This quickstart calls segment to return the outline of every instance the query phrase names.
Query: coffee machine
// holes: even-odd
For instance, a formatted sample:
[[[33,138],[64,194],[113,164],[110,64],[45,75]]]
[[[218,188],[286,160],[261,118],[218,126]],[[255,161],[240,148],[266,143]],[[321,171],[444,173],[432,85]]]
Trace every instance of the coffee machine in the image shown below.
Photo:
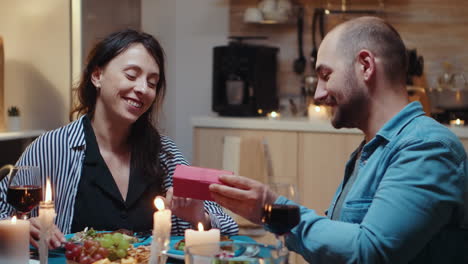
[[[232,40],[228,45],[215,47],[213,51],[213,73],[212,110],[223,116],[262,116],[272,111],[278,111],[277,78],[277,58],[278,48],[261,45],[247,44],[242,41],[249,39],[258,39],[258,37],[230,37]]]

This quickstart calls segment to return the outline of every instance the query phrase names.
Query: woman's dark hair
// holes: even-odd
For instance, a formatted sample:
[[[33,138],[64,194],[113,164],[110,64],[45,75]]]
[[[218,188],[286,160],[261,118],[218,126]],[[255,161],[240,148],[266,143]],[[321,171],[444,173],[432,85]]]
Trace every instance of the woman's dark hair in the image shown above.
[[[78,100],[78,104],[72,111],[70,117],[75,114],[79,116],[85,114],[92,120],[95,110],[97,95],[97,90],[92,81],[92,73],[97,69],[102,69],[113,59],[134,44],[142,44],[151,56],[153,57],[159,68],[159,80],[156,87],[156,95],[155,100],[152,105],[132,126],[130,135],[128,141],[131,147],[131,167],[140,171],[146,178],[159,181],[157,183],[162,192],[163,179],[165,174],[159,160],[159,154],[162,148],[160,134],[153,125],[153,120],[152,113],[155,106],[157,114],[162,105],[166,90],[164,52],[160,44],[152,35],[132,29],[127,29],[113,33],[95,45],[88,56],[86,65],[84,69],[79,83],[74,89]]]

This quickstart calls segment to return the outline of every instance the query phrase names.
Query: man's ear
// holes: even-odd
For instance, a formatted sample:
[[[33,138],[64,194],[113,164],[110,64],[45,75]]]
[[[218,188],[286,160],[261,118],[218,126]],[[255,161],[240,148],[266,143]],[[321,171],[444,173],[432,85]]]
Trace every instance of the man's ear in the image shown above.
[[[360,50],[357,57],[357,62],[359,66],[359,71],[362,75],[364,80],[366,82],[370,80],[374,74],[376,70],[376,63],[374,55],[369,51],[367,50]]]
[[[92,73],[91,76],[91,80],[93,84],[96,88],[100,88],[101,86],[101,69],[97,68],[95,68]]]

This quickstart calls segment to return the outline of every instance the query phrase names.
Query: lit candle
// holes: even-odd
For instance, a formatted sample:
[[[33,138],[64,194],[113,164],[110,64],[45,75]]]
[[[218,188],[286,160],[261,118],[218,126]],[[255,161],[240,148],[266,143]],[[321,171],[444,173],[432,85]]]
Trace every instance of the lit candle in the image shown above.
[[[162,264],[166,262],[166,255],[162,254],[167,251],[170,238],[172,221],[171,223],[171,210],[165,208],[163,199],[160,197],[156,197],[154,203],[158,211],[155,212],[153,216],[153,239],[151,249],[151,255],[150,264],[162,263]]]
[[[52,229],[54,225],[54,219],[56,215],[54,208],[54,204],[52,200],[52,194],[50,181],[51,180],[47,179],[46,190],[46,196],[45,201],[40,201],[39,214],[40,233],[39,236],[40,239],[39,244],[39,255],[41,264],[48,264],[48,244],[47,242],[49,238]]]
[[[25,220],[17,220],[16,215],[10,220],[0,220],[0,263],[21,264],[28,263],[29,259],[29,238],[30,226],[29,221]]]
[[[312,104],[308,106],[308,116],[309,120],[327,120],[328,118],[327,112],[325,107],[320,106]]]
[[[464,126],[465,122],[465,121],[458,118],[454,120],[450,120],[450,125],[453,126]]]
[[[155,205],[158,210],[154,213],[153,218],[154,219],[153,224],[153,237],[156,237],[157,239],[161,239],[161,241],[167,240],[170,238],[171,226],[171,210],[165,208],[163,199],[159,197],[157,197],[154,201]]]
[[[273,111],[267,114],[268,119],[273,120],[279,119],[280,117],[280,113],[276,112],[277,111]]]
[[[207,244],[213,244],[213,248],[205,248],[210,252],[214,252],[218,249],[218,245],[220,241],[220,230],[218,229],[212,229],[205,231],[204,232],[203,224],[199,222],[198,227],[198,231],[190,229],[185,230],[185,246],[188,247],[192,245]]]

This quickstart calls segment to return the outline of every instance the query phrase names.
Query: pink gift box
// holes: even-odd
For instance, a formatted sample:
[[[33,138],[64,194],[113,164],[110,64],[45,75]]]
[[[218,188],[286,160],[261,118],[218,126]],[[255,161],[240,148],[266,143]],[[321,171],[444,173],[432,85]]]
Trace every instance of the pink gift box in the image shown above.
[[[213,183],[224,184],[219,181],[219,176],[229,174],[233,175],[233,172],[221,170],[197,167],[191,166],[181,165],[177,165],[174,172],[173,179],[173,186],[174,196],[197,199],[202,200],[208,200],[212,201],[214,200],[211,196],[209,189],[209,185]]]

